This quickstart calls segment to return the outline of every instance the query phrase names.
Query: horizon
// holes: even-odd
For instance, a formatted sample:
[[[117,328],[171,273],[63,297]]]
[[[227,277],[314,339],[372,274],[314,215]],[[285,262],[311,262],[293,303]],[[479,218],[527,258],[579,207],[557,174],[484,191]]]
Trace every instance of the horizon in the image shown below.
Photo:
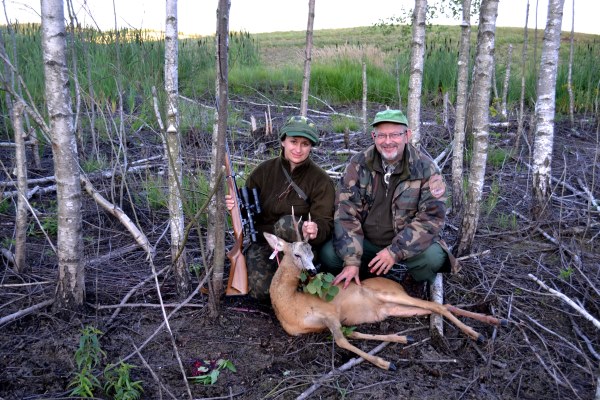
[[[288,1],[270,0],[241,1],[237,3],[233,0],[230,11],[230,31],[236,31],[252,33],[267,33],[293,31],[306,31],[308,12],[308,4],[306,0],[292,0]],[[164,32],[165,18],[165,3],[154,0],[144,0],[120,2],[115,0],[116,18],[112,6],[106,7],[106,0],[73,0],[74,8],[79,22],[84,26],[96,27],[102,30],[121,28],[143,29]],[[340,9],[338,0],[316,0],[314,30],[335,29],[372,26],[389,18],[402,16],[414,5],[414,0],[370,0],[368,6],[361,0],[346,0]],[[213,5],[195,0],[178,0],[178,30],[183,35],[211,35],[215,33],[217,0]],[[593,7],[594,0],[565,0],[561,31],[570,33],[573,16],[573,3],[575,3],[575,32],[599,35],[600,30],[595,19],[595,13],[585,12]],[[8,0],[6,6],[3,21],[6,25],[6,15],[12,23],[40,22],[39,12],[40,4],[38,0]],[[525,28],[526,4],[525,0],[500,0],[496,26],[503,27]],[[530,0],[528,28],[533,29],[537,28],[541,30],[545,29],[548,0]],[[437,18],[430,21],[434,25],[458,25],[460,21],[450,18]],[[471,26],[476,28],[476,17],[471,17]],[[537,19],[534,18],[536,11],[535,2],[538,2]],[[267,14],[263,10],[270,10]]]

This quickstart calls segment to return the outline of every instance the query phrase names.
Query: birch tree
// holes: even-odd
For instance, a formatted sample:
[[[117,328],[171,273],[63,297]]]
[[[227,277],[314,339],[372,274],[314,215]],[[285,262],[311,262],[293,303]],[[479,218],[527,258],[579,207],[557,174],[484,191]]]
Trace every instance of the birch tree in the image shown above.
[[[412,35],[410,65],[410,71],[408,87],[408,104],[407,117],[409,125],[412,131],[412,143],[419,146],[420,138],[420,128],[421,96],[425,50],[425,29],[427,5],[427,0],[415,0],[415,7],[413,11],[412,22]]]
[[[532,184],[533,198],[532,210],[535,218],[541,218],[549,206],[551,170],[554,128],[556,81],[558,68],[561,29],[564,0],[549,0],[546,26],[544,34],[541,59],[537,85],[537,99],[535,107],[535,129],[534,148],[532,164],[533,180]]]
[[[521,57],[521,78],[520,107],[518,120],[518,124],[517,135],[514,147],[516,153],[519,151],[520,141],[523,134],[524,126],[524,113],[525,91],[526,70],[527,66],[526,61],[527,61],[528,39],[528,25],[529,13],[530,5],[528,0],[526,7],[526,16],[524,30],[523,41],[523,45]]]
[[[82,205],[79,166],[77,156],[77,145],[74,128],[66,59],[66,48],[63,0],[41,0],[42,45],[45,85],[45,96],[50,125],[55,178],[57,187],[57,220],[58,230],[57,237],[58,281],[54,306],[56,310],[74,310],[83,306],[85,295],[82,231]]]
[[[179,132],[178,94],[178,25],[177,0],[166,0],[165,50],[165,89],[167,93],[167,107],[166,154],[168,165],[169,207],[171,239],[171,256],[173,261],[177,291],[180,298],[185,298],[189,293],[190,289],[189,274],[187,270],[184,247],[184,227],[185,223],[183,210],[181,185],[182,181],[182,165],[181,142]]]
[[[471,31],[470,16],[471,0],[462,0],[462,7],[461,37],[459,49],[456,110],[456,115],[454,129],[453,154],[452,163],[452,207],[455,213],[462,209],[463,197],[463,174],[464,152],[466,113],[468,101],[468,77],[469,67]]]
[[[462,255],[469,251],[476,232],[480,211],[480,206],[486,167],[488,143],[489,139],[489,109],[494,58],[495,42],[495,27],[499,0],[483,0],[481,4],[476,55],[473,76],[472,98],[471,107],[473,115],[472,133],[473,141],[473,155],[468,182],[467,199],[459,231],[458,255]]]
[[[225,240],[224,236],[225,226],[224,216],[225,211],[223,198],[225,194],[222,182],[218,182],[219,172],[223,169],[225,158],[225,147],[228,113],[228,48],[230,0],[219,0],[217,14],[216,51],[216,100],[217,108],[215,114],[216,123],[213,130],[212,141],[211,185],[216,188],[215,194],[216,198],[212,200],[212,205],[209,209],[207,248],[212,255],[213,274],[210,283],[209,311],[212,317],[217,316],[219,311],[218,299],[223,291],[224,261],[226,257],[225,252]]]
[[[313,29],[315,13],[315,0],[309,0],[309,10],[307,27],[305,52],[304,71],[302,87],[301,108],[301,116],[307,116],[310,81],[313,39]]]

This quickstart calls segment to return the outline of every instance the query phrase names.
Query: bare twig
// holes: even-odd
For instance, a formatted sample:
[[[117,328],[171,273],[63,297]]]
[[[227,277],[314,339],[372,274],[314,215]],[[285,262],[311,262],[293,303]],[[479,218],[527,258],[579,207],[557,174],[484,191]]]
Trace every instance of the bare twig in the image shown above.
[[[170,392],[168,388],[164,385],[140,352],[133,342],[131,339],[132,345],[136,351],[136,353],[142,362],[145,367],[147,368],[151,375],[160,387],[165,390],[166,393],[173,399],[177,400],[177,397]]]
[[[0,327],[8,323],[16,320],[38,310],[53,304],[55,299],[50,299],[45,301],[44,301],[28,308],[19,311],[1,318],[0,319]]]
[[[564,294],[556,290],[549,287],[543,282],[532,274],[528,274],[528,277],[538,283],[541,287],[545,289],[555,296],[563,300],[564,301],[588,320],[593,323],[596,328],[600,329],[600,322],[590,314],[583,308],[577,304],[571,299]]]

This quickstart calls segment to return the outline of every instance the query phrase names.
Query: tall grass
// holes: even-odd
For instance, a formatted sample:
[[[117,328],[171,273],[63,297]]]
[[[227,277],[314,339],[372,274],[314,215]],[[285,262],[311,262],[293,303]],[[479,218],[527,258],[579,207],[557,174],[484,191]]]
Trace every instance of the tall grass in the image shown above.
[[[311,83],[312,107],[319,107],[321,102],[352,103],[362,100],[362,62],[367,64],[369,101],[387,104],[398,104],[397,83],[400,87],[400,95],[406,97],[408,90],[410,31],[406,26],[384,28],[370,27],[315,31]],[[69,31],[69,51],[75,51],[78,66],[77,75],[83,94],[83,111],[90,110],[92,102],[101,110],[115,112],[119,100],[117,84],[124,81],[122,91],[125,113],[137,115],[135,121],[155,127],[151,88],[163,89],[164,43],[162,34],[139,30],[99,31],[92,29]],[[231,33],[229,40],[229,83],[231,96],[256,96],[274,102],[300,102],[305,34],[299,31],[251,35],[247,33]],[[423,82],[423,101],[437,106],[446,92],[455,99],[458,50],[460,27],[428,27]],[[215,58],[214,37],[192,37],[179,39],[179,90],[183,96],[211,101],[214,96],[214,62]],[[573,87],[576,111],[583,113],[593,111],[600,74],[597,65],[600,55],[600,36],[577,34],[573,75]],[[36,24],[14,25],[18,70],[39,109],[45,110],[40,26]],[[522,28],[498,28],[496,35],[496,82],[500,94],[506,68],[506,48],[510,43],[514,47],[508,96],[509,107],[518,103],[520,97]],[[558,75],[556,104],[558,113],[568,113],[567,70],[569,41],[563,41]],[[526,103],[532,109],[535,100],[537,60],[532,60],[533,48],[531,32],[526,71]],[[0,97],[0,110],[5,119],[8,114],[4,97]],[[471,59],[475,56],[476,27],[473,27]],[[11,41],[7,40],[8,52],[12,56]],[[540,39],[537,44],[540,58],[542,44]],[[120,60],[117,64],[117,34]],[[91,88],[87,78],[89,67],[91,76]],[[11,130],[5,120],[6,132]],[[93,88],[94,98],[88,97]],[[71,54],[66,58],[71,63]]]

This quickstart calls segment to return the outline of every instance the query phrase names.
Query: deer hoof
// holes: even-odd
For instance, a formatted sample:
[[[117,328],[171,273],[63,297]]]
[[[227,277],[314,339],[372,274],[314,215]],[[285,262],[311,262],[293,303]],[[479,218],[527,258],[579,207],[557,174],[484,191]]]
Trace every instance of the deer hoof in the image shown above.
[[[397,366],[393,363],[391,361],[388,369],[388,370],[392,371],[396,371],[397,370]]]
[[[407,344],[411,344],[416,342],[416,339],[412,336],[406,336],[406,342]]]
[[[479,334],[479,335],[476,341],[478,342],[476,343],[482,344],[486,342],[486,338],[481,334]]]
[[[508,326],[509,323],[507,319],[501,319],[500,322],[500,326],[504,327]]]

